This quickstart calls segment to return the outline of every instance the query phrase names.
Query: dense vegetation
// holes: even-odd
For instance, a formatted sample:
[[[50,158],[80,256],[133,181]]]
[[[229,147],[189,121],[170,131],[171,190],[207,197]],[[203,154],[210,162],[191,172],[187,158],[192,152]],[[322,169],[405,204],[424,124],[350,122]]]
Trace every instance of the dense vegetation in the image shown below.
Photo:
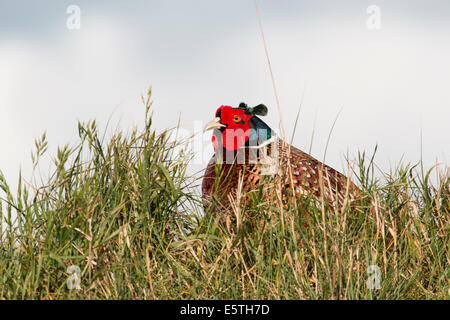
[[[255,197],[252,202],[238,205],[224,224],[212,210],[204,213],[200,198],[194,191],[201,181],[187,175],[190,152],[170,139],[171,130],[156,134],[152,127],[150,92],[143,100],[146,108],[144,129],[125,134],[120,130],[107,139],[101,135],[94,121],[79,125],[79,145],[59,148],[55,159],[54,174],[44,183],[29,186],[20,176],[18,191],[13,193],[0,170],[0,213],[2,217],[0,251],[0,299],[448,299],[450,295],[450,184],[448,167],[425,170],[407,165],[400,165],[382,178],[375,178],[373,161],[362,153],[355,169],[354,179],[362,188],[363,192],[357,206],[348,206],[334,210],[305,201],[291,207],[280,206],[278,202],[266,203]],[[46,151],[46,138],[37,139],[33,160],[35,166]],[[431,185],[431,172],[438,173],[439,181]],[[305,219],[305,211],[309,211],[309,220]]]

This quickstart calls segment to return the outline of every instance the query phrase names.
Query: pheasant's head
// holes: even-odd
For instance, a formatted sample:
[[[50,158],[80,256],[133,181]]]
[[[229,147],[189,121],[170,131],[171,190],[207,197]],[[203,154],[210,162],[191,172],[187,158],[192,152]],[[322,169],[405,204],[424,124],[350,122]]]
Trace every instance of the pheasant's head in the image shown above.
[[[204,130],[214,130],[212,138],[214,149],[216,150],[222,147],[229,151],[233,151],[245,146],[257,146],[266,140],[271,138],[272,134],[272,130],[261,120],[256,116],[265,116],[267,113],[267,107],[262,104],[252,107],[248,107],[245,103],[241,103],[237,109],[230,106],[222,106],[218,108],[215,115],[215,119],[208,123]]]

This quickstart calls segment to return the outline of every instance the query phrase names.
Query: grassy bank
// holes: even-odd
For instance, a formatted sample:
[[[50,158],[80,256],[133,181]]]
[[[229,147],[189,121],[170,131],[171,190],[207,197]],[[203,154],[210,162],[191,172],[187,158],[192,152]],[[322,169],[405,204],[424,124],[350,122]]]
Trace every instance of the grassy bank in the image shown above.
[[[55,160],[53,176],[40,185],[28,185],[20,178],[19,191],[13,192],[0,172],[1,222],[0,269],[0,299],[448,299],[450,295],[450,181],[448,168],[424,170],[407,165],[400,165],[381,180],[374,177],[374,164],[362,154],[355,168],[355,179],[362,187],[363,193],[357,207],[347,207],[335,210],[305,202],[295,207],[281,208],[278,203],[262,203],[259,198],[238,208],[223,225],[212,211],[203,214],[201,200],[193,191],[199,182],[186,174],[191,154],[187,151],[180,157],[181,148],[169,139],[170,131],[156,133],[152,127],[150,92],[143,100],[145,107],[145,127],[127,134],[119,131],[108,138],[103,137],[94,121],[79,125],[79,145],[59,147]],[[46,141],[45,136],[37,140],[32,162],[37,165],[41,156],[46,152]],[[437,172],[441,179],[432,185],[431,179]],[[305,221],[305,209],[310,213],[309,220]]]

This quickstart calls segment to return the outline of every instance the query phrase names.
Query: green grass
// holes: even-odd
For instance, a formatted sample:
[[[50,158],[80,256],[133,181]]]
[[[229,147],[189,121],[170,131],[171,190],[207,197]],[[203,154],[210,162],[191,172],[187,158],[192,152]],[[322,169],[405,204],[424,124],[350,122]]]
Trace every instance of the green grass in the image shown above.
[[[335,210],[300,201],[297,207],[281,208],[277,201],[263,203],[256,192],[250,203],[239,205],[222,224],[219,216],[210,210],[204,214],[199,196],[194,192],[200,181],[186,174],[191,154],[170,139],[171,130],[157,134],[152,128],[150,93],[143,99],[145,106],[145,127],[127,134],[118,130],[109,139],[101,135],[94,121],[79,125],[79,145],[59,148],[55,159],[54,172],[47,181],[27,185],[20,176],[18,192],[13,193],[0,172],[1,222],[0,267],[0,299],[448,299],[450,295],[450,185],[448,168],[425,171],[408,165],[401,165],[383,178],[374,178],[374,163],[361,154],[355,168],[355,179],[364,189],[358,205]],[[46,150],[45,135],[37,140],[32,160],[36,166]],[[76,278],[68,268],[73,265],[79,267],[80,289],[68,289],[68,280]],[[371,265],[379,268],[379,289],[369,289],[369,282],[374,276]],[[440,180],[431,185],[431,173],[439,173]],[[309,212],[309,219],[305,219],[305,210]]]

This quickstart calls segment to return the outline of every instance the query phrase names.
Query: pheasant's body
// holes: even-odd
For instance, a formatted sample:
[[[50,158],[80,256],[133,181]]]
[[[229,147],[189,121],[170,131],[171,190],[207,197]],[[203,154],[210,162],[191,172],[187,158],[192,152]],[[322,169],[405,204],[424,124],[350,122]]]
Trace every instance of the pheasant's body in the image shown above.
[[[244,163],[217,163],[218,152],[212,157],[206,169],[202,184],[203,201],[205,206],[210,205],[214,194],[220,206],[224,208],[229,207],[230,198],[236,198],[239,192],[246,195],[259,187],[265,177],[273,177],[272,183],[281,183],[282,187],[296,194],[295,198],[309,197],[317,203],[321,203],[323,191],[323,199],[331,206],[342,206],[346,198],[351,199],[358,188],[344,175],[304,152],[290,145],[286,145],[279,141],[277,159],[279,166],[274,175],[261,173],[268,167],[260,162],[262,157],[258,157],[256,163],[250,163],[247,155]],[[248,150],[240,150],[248,155]]]
[[[347,177],[304,152],[276,138],[269,127],[255,115],[266,115],[268,109],[263,105],[259,105],[253,108],[249,108],[243,103],[237,108],[222,106],[217,110],[215,119],[206,126],[205,130],[214,129],[212,140],[215,152],[206,169],[202,184],[203,202],[206,208],[214,202],[218,207],[224,209],[229,209],[232,203],[246,201],[252,192],[262,192],[263,200],[281,200],[285,205],[288,200],[294,203],[299,199],[306,197],[311,199],[318,204],[326,203],[334,207],[343,205],[346,200],[353,198],[360,191]],[[263,191],[259,188],[265,180],[270,183],[264,184]]]

